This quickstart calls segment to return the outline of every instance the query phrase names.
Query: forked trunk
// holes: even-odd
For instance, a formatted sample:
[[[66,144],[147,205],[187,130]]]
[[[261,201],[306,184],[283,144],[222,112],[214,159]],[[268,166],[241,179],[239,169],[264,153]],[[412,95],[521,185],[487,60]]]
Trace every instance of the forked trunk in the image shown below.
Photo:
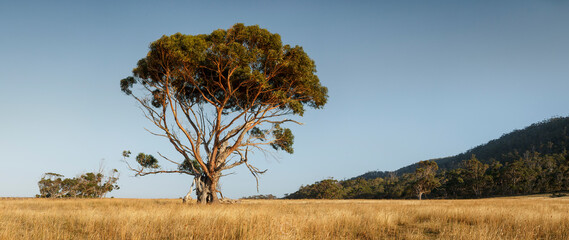
[[[220,202],[217,196],[217,191],[218,193],[217,187],[219,179],[219,175],[211,179],[204,175],[195,178],[194,182],[196,186],[195,190],[197,198],[197,202],[203,204],[215,204]]]

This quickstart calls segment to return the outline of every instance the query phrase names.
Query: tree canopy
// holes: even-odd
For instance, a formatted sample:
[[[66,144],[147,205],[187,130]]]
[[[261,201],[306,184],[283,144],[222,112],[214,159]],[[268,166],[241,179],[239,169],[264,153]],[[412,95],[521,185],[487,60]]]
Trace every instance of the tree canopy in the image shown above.
[[[435,176],[438,169],[437,163],[433,161],[420,161],[418,167],[413,175],[411,175],[412,181],[412,185],[419,200],[421,200],[423,195],[431,192],[432,190],[440,185],[439,179]]]
[[[236,24],[227,30],[219,29],[210,34],[186,35],[179,33],[169,36],[164,36],[150,44],[150,49],[146,57],[139,60],[131,76],[121,80],[120,84],[122,92],[135,98],[141,105],[147,118],[153,122],[159,130],[153,134],[167,138],[174,148],[181,156],[181,161],[164,158],[178,167],[171,170],[160,169],[157,160],[150,155],[140,155],[136,158],[140,168],[132,168],[139,175],[162,173],[183,173],[195,176],[196,191],[200,202],[217,202],[217,184],[222,171],[245,164],[255,177],[263,172],[248,163],[248,152],[255,150],[267,151],[266,146],[293,154],[294,137],[291,130],[284,127],[285,122],[300,123],[285,117],[293,115],[303,116],[306,107],[318,109],[323,107],[327,100],[327,88],[321,85],[316,73],[315,63],[300,46],[283,45],[280,36],[258,26],[246,26],[242,24]]]
[[[38,184],[40,194],[36,197],[47,198],[100,198],[105,196],[109,192],[119,189],[119,187],[116,183],[118,180],[118,171],[114,168],[111,173],[107,176],[100,172],[96,173],[92,172],[86,173],[74,178],[64,178],[64,175],[49,172],[44,174]]]

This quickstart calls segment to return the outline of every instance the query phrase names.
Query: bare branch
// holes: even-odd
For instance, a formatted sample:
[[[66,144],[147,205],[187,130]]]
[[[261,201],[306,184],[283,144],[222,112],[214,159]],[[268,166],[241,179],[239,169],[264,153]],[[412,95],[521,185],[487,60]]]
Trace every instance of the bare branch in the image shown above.
[[[158,153],[159,155],[166,160],[170,162],[179,166],[181,163],[176,162],[172,160],[171,160],[163,155],[159,152]]]

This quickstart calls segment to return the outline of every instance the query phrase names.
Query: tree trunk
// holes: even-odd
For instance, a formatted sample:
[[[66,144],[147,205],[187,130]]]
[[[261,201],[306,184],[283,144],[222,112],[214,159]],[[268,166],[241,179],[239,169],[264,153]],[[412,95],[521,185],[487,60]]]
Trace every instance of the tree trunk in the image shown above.
[[[195,188],[197,198],[197,202],[203,204],[207,203],[208,188],[206,187],[205,178],[207,177],[203,176],[200,176],[195,178],[196,184],[196,190]]]
[[[211,204],[215,204],[219,203],[219,198],[218,200],[217,191],[218,193],[217,187],[219,179],[219,177],[213,177],[213,179],[210,179],[209,184],[209,198],[210,202],[207,202]]]
[[[197,198],[197,202],[201,204],[216,204],[220,202],[217,196],[217,191],[218,193],[217,187],[219,180],[219,176],[215,175],[212,179],[204,175],[203,175],[195,178],[196,187],[195,189]]]
[[[183,203],[186,203],[192,199],[191,194],[191,189],[183,198]]]
[[[422,200],[423,191],[422,193],[421,191],[418,195],[418,200]]]

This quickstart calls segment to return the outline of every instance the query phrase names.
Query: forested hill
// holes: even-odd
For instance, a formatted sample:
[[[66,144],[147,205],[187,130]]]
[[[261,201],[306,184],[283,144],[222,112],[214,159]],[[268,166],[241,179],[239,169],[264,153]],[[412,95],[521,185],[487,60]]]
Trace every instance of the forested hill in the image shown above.
[[[550,119],[504,135],[499,138],[455,156],[427,161],[423,161],[400,169],[394,172],[370,172],[352,179],[342,180],[326,179],[307,186],[301,186],[299,190],[284,197],[295,199],[309,198],[378,199],[423,198],[472,198],[551,193],[555,196],[560,196],[569,192],[569,139],[568,131],[569,118],[559,118]]]
[[[497,139],[489,141],[488,143],[478,146],[458,155],[439,159],[432,159],[438,164],[439,168],[448,170],[460,167],[461,162],[470,158],[473,154],[482,162],[488,164],[495,160],[502,163],[513,162],[527,152],[537,152],[546,155],[561,153],[569,149],[569,117],[556,117],[537,123],[531,125],[521,130],[516,130]],[[399,169],[393,172],[373,171],[364,174],[354,178],[374,179],[378,177],[384,178],[394,173],[398,176],[407,173],[413,173],[417,167],[417,163]]]

